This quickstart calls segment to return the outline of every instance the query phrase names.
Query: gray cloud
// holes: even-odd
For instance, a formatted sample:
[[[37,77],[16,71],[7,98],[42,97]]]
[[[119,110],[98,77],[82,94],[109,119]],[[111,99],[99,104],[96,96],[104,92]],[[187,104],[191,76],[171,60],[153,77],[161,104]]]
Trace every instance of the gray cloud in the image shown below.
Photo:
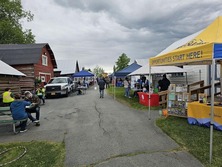
[[[222,14],[222,3],[218,0],[189,0],[185,1],[171,0],[166,1],[162,0],[153,1],[147,0],[112,0],[108,1],[100,0],[48,0],[43,3],[36,0],[22,0],[23,7],[27,10],[30,10],[34,15],[34,21],[30,23],[24,23],[24,28],[31,28],[36,37],[36,42],[48,42],[54,52],[56,59],[67,59],[78,60],[81,67],[84,66],[92,69],[98,65],[107,70],[111,71],[115,62],[122,53],[126,53],[131,60],[143,58],[148,58],[156,55],[173,42],[198,31],[210,24],[216,17]]]

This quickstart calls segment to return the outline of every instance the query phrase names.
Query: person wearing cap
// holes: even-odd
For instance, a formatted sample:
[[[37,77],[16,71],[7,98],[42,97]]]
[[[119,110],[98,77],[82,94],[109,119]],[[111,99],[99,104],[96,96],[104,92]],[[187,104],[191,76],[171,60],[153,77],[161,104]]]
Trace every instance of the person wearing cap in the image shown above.
[[[29,91],[25,91],[24,95],[25,95],[24,99],[26,100],[24,101],[27,101],[31,103],[31,105],[30,106],[26,108],[26,111],[28,115],[28,117],[32,122],[36,123],[36,126],[39,126],[40,124],[40,105],[41,101],[37,95],[33,94]],[[36,115],[36,117],[34,118],[31,113],[35,113]]]
[[[13,119],[16,120],[23,120],[25,121],[21,121],[19,127],[21,128],[20,131],[21,132],[25,132],[27,131],[26,127],[28,116],[28,114],[26,112],[25,107],[30,105],[32,103],[23,100],[21,99],[21,95],[19,94],[15,94],[15,100],[10,104],[10,108],[12,115]]]
[[[4,107],[5,106],[10,106],[10,104],[14,101],[13,94],[14,93],[12,93],[10,88],[6,88],[4,93],[2,94],[3,100]]]

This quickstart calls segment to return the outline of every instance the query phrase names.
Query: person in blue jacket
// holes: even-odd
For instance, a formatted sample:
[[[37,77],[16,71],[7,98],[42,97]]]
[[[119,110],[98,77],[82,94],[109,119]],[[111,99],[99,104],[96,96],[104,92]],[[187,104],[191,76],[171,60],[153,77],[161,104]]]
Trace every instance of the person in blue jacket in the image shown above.
[[[26,119],[25,121],[21,121],[20,124],[20,132],[25,132],[27,131],[26,127],[28,116],[25,109],[27,105],[28,106],[32,103],[23,100],[21,99],[21,95],[19,94],[15,94],[14,96],[15,100],[11,103],[10,107],[11,113],[12,111],[12,116],[14,120],[19,120]]]

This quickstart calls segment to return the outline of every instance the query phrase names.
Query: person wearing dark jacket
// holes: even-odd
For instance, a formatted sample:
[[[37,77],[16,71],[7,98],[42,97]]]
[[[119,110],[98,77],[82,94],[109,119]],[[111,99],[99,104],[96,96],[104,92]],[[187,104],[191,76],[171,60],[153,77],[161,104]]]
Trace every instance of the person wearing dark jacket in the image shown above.
[[[163,76],[163,78],[159,83],[160,91],[163,91],[168,90],[169,84],[170,86],[170,82],[167,78],[165,73]]]
[[[98,81],[100,96],[100,98],[104,98],[104,92],[105,86],[105,82],[104,78],[102,78]]]
[[[28,113],[28,117],[34,124],[35,122],[37,127],[38,126],[40,125],[40,105],[41,101],[37,95],[33,94],[29,91],[27,91],[24,93],[25,97],[25,101],[27,101],[31,103],[31,105],[27,108],[26,109],[27,115]],[[31,113],[35,113],[36,114],[36,118],[34,118],[31,114]]]
[[[12,115],[13,119],[15,120],[19,120],[26,119],[25,121],[21,121],[20,124],[20,132],[24,132],[27,131],[26,127],[28,116],[25,109],[27,105],[28,106],[32,103],[22,100],[20,94],[15,94],[15,97],[14,95],[15,100],[11,103],[10,108]]]

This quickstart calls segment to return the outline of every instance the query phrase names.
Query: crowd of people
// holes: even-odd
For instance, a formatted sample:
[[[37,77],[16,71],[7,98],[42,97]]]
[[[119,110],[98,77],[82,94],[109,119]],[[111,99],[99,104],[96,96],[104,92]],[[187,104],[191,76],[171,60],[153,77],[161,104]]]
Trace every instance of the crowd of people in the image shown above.
[[[149,92],[149,87],[150,87],[149,85],[150,83],[148,79],[143,75],[141,75],[141,76],[135,83],[135,85],[133,85],[134,91],[134,95],[133,95],[134,97],[138,96],[137,93],[138,92]],[[168,90],[168,88],[170,84],[169,78],[168,80],[165,73],[162,78],[162,79],[159,80],[158,83],[157,87],[155,88],[158,92]],[[123,82],[123,86],[125,89],[125,96],[129,98],[131,98],[130,94],[131,84],[130,78],[126,77],[125,78]],[[152,86],[151,84],[152,91],[151,89],[152,92],[154,88]]]
[[[20,132],[24,132],[27,131],[26,125],[27,123],[28,118],[29,119],[38,126],[40,126],[40,108],[41,100],[44,105],[45,103],[45,91],[44,87],[38,86],[34,93],[33,93],[29,91],[25,91],[23,97],[19,94],[14,94],[12,93],[10,88],[6,88],[4,93],[3,94],[3,102],[4,106],[10,106],[11,113],[14,120],[24,120],[25,121],[21,121],[18,127],[20,127]],[[145,76],[141,76],[137,81],[135,85],[133,86],[139,91],[148,92],[149,90],[149,80],[147,80]],[[109,87],[110,80],[109,82],[107,78],[101,77],[103,78],[97,78],[97,82],[99,89],[99,96],[100,98],[104,98],[104,89]],[[171,82],[167,79],[166,74],[164,74],[162,79],[158,81],[158,91],[163,91],[167,90]],[[131,83],[130,78],[126,77],[123,83],[123,85],[125,89],[125,96],[131,99],[130,92],[131,87]],[[32,115],[34,112],[35,116]],[[79,94],[81,93],[80,91]]]
[[[15,127],[17,128],[20,128],[20,132],[25,132],[27,131],[27,127],[26,129],[28,118],[31,122],[35,123],[36,126],[40,126],[40,108],[41,100],[44,105],[45,103],[45,91],[44,87],[38,86],[38,87],[34,93],[27,91],[24,92],[23,97],[22,95],[18,93],[14,94],[12,93],[10,88],[6,88],[2,96],[3,98],[3,105],[6,106],[10,106],[10,110],[12,115],[12,118],[15,120],[24,120],[19,122],[21,123]]]
[[[122,85],[124,87],[125,91],[124,93],[125,97],[129,98],[133,98],[130,95],[130,91],[133,86],[134,90],[134,95],[132,96],[138,96],[137,93],[138,92],[149,92],[149,85],[150,83],[148,79],[143,75],[141,75],[139,79],[134,83],[136,84],[132,86],[131,83],[131,81],[129,77],[125,77],[125,78]],[[162,77],[163,78],[159,80],[158,83],[157,87],[155,88],[158,92],[168,90],[170,83],[169,78],[168,80],[165,73]],[[102,77],[103,78],[97,78],[97,82],[99,87],[100,97],[101,98],[105,97],[104,96],[104,89],[108,87],[109,87],[109,82],[107,82],[106,78]],[[118,85],[118,81],[123,80],[120,78],[119,77],[116,81],[117,87]],[[152,92],[154,88],[151,85],[152,90]]]

